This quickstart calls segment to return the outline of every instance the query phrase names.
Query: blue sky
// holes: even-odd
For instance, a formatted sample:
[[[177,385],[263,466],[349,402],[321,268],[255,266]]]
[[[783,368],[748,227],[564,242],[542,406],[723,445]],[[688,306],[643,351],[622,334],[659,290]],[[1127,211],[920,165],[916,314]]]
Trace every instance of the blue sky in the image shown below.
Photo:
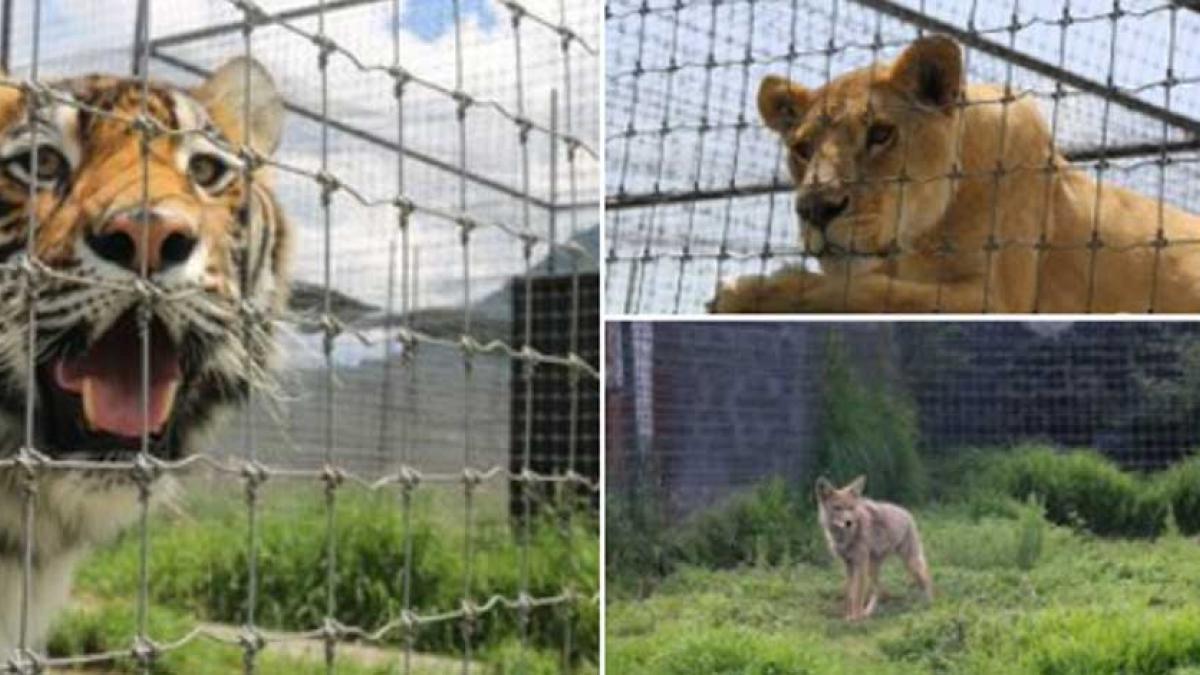
[[[429,0],[416,0],[408,3],[401,19],[402,24],[405,28],[425,41],[434,41],[453,29],[453,7],[451,2],[433,2]],[[475,18],[479,27],[489,33],[496,25],[497,19],[489,0],[462,0],[460,7],[464,19]]]

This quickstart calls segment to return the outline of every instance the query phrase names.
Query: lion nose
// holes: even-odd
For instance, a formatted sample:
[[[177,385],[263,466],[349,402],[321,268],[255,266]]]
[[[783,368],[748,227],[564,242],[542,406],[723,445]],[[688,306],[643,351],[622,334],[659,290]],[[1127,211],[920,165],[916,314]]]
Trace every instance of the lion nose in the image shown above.
[[[835,219],[847,209],[849,202],[849,196],[844,196],[839,199],[835,199],[820,193],[810,193],[798,197],[796,203],[796,211],[802,220],[822,231]]]
[[[101,258],[135,272],[140,272],[144,265],[148,274],[165,271],[186,261],[191,255],[198,240],[193,228],[186,223],[150,212],[136,210],[115,215],[101,227],[99,232],[89,233],[86,239],[88,246]]]

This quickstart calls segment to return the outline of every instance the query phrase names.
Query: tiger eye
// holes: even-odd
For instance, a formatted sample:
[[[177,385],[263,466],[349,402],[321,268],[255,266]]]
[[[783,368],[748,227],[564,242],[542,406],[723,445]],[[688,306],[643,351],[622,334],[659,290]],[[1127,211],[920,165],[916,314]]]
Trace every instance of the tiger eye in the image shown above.
[[[189,172],[193,180],[200,186],[204,188],[213,188],[221,179],[227,170],[225,164],[218,158],[212,155],[204,154],[198,154],[189,159]]]
[[[39,149],[37,161],[37,177],[41,180],[52,180],[58,178],[64,167],[64,158],[56,151],[47,148]]]

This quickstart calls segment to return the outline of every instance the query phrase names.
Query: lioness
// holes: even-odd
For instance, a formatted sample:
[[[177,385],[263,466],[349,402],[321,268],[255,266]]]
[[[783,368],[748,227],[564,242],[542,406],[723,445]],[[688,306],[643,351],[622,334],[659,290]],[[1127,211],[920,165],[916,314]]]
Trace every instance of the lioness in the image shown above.
[[[960,46],[946,37],[932,36],[916,40],[896,60],[848,73],[813,91],[775,75],[762,80],[757,101],[761,117],[788,148],[788,165],[796,186],[796,210],[803,222],[804,245],[820,265],[822,275],[791,266],[766,277],[748,275],[722,288],[708,307],[714,312],[1072,312],[1198,312],[1200,303],[1200,218],[1118,186],[1096,183],[1054,151],[1051,134],[1032,97],[1011,95],[994,85],[964,85]]]

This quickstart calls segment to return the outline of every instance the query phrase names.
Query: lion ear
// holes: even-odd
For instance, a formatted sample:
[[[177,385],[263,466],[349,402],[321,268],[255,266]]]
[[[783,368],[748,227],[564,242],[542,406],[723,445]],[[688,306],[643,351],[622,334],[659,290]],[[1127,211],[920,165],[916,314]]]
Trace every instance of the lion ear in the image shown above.
[[[193,93],[215,118],[234,124],[238,142],[245,140],[257,151],[270,156],[277,147],[281,136],[285,111],[282,99],[277,87],[265,67],[255,60],[239,57],[231,60],[216,70],[208,80],[195,89]]]
[[[785,134],[799,124],[809,104],[810,95],[807,89],[781,76],[769,75],[761,81],[757,97],[757,103],[760,115],[765,125],[780,134]]]
[[[823,476],[816,481],[815,492],[819,500],[823,501],[829,497],[835,490],[835,489],[831,482]]]
[[[890,83],[919,105],[949,112],[957,101],[963,85],[963,68],[961,48],[951,38],[935,35],[918,39],[903,52],[891,67],[888,79]]]
[[[860,475],[843,489],[849,492],[855,497],[861,497],[865,489],[866,475]]]

